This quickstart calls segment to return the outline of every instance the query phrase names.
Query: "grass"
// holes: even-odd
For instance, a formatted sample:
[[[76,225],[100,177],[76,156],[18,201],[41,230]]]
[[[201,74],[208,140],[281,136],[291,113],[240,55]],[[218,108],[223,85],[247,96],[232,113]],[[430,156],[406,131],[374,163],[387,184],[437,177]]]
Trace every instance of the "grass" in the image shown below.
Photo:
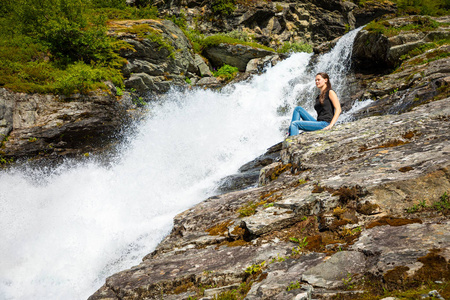
[[[306,43],[295,43],[285,42],[282,47],[280,47],[277,51],[277,52],[282,53],[292,53],[301,52],[312,53],[313,51],[313,46]]]
[[[237,67],[235,67],[225,64],[220,68],[212,74],[216,77],[224,79],[228,81],[232,80],[237,74],[239,71]]]
[[[388,37],[392,37],[400,33],[406,31],[410,31],[417,32],[419,31],[424,32],[431,31],[443,25],[433,20],[427,16],[412,16],[413,23],[398,27],[393,26],[389,22],[384,20],[380,21],[373,21],[366,25],[365,29],[372,32],[381,33]]]

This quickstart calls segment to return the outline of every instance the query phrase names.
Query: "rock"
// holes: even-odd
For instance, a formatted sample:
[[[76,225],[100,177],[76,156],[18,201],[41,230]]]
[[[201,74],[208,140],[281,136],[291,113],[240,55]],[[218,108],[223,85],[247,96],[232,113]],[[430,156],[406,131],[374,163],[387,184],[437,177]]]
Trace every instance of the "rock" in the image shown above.
[[[250,60],[247,65],[246,68],[245,72],[248,73],[261,73],[263,72],[265,68],[274,66],[285,57],[281,55],[270,55],[272,56],[268,56],[261,58],[255,58]]]
[[[172,21],[166,20],[135,20],[113,21],[109,22],[109,34],[118,38],[130,44],[134,48],[122,50],[121,55],[127,59],[128,63],[124,66],[123,71],[126,78],[125,85],[129,88],[133,88],[142,93],[150,92],[158,94],[162,94],[167,92],[170,86],[181,86],[185,85],[185,74],[191,72],[199,75],[201,74],[195,61],[191,44],[182,31]],[[146,25],[148,29],[147,35],[143,37],[134,33],[133,28],[137,27],[144,28]],[[202,72],[207,72],[203,68]]]
[[[267,277],[263,280],[259,282],[255,282],[252,286],[246,297],[247,300],[266,299],[292,299],[298,295],[310,297],[311,294],[314,289],[310,286],[305,284],[300,285],[299,282],[303,273],[307,270],[322,262],[325,255],[317,253],[311,253],[302,257],[297,261],[291,259],[278,263],[270,264],[267,270]],[[287,287],[291,284],[295,284],[298,284],[299,288],[286,292]]]
[[[415,56],[404,62],[397,72],[384,76],[381,80],[374,78],[365,81],[365,88],[361,89],[359,93],[364,93],[366,98],[369,97],[376,100],[363,110],[355,114],[355,118],[360,118],[363,116],[372,116],[386,113],[395,114],[406,112],[419,105],[428,101],[448,97],[450,70],[448,66],[450,62],[449,58],[443,58],[432,61],[426,64],[416,64],[417,61],[427,60],[427,57],[437,55],[442,52],[449,52],[450,46],[445,45],[429,51],[421,55]]]
[[[213,76],[208,66],[205,62],[203,58],[198,54],[195,54],[195,63],[199,71],[201,77],[209,77]]]
[[[255,58],[260,58],[274,54],[270,51],[239,44],[234,45],[223,43],[218,45],[205,48],[203,52],[206,58],[217,68],[219,68],[225,64],[227,64],[238,68],[240,72],[245,72],[247,64],[251,60]]]
[[[215,77],[204,77],[195,83],[196,86],[211,87],[219,87],[222,85],[220,81]]]
[[[345,282],[343,280],[350,279],[356,275],[354,274],[364,274],[366,262],[364,254],[354,251],[342,251],[338,252],[322,263],[304,272],[302,276],[302,280],[314,286],[330,289],[334,289],[343,286]]]
[[[353,14],[356,20],[355,27],[359,27],[364,25],[384,15],[388,14],[392,14],[396,12],[396,5],[392,2],[367,1],[366,1],[362,7],[357,7],[353,10]]]
[[[102,91],[91,92],[87,95],[76,94],[69,96],[62,96],[16,93],[11,92],[5,89],[0,89],[0,110],[2,118],[0,121],[3,138],[7,137],[3,143],[0,153],[3,157],[12,158],[55,156],[70,154],[77,154],[96,151],[106,146],[110,141],[116,139],[115,135],[123,125],[129,121],[129,117],[126,112],[128,102],[121,103],[117,98],[110,93]]]
[[[355,68],[360,71],[371,70],[378,70],[382,73],[399,65],[401,56],[408,54],[412,50],[428,42],[437,40],[445,36],[448,38],[450,31],[447,27],[441,27],[435,30],[419,31],[401,31],[396,35],[389,37],[378,31],[361,30],[355,38],[352,56],[353,63]],[[430,21],[430,17],[408,17],[396,18],[384,21],[384,26],[394,28],[402,27],[407,25],[426,26]]]
[[[307,289],[302,289],[302,280],[315,287],[310,298],[349,297],[364,292],[363,290],[346,290],[346,286],[353,286],[361,276],[370,276],[372,283],[385,282],[388,290],[399,288],[399,278],[404,278],[406,284],[429,278],[436,282],[447,276],[450,253],[449,222],[441,212],[431,209],[446,191],[450,191],[449,130],[447,124],[450,113],[450,98],[423,105],[405,114],[362,119],[354,122],[335,126],[331,131],[310,132],[290,138],[290,142],[283,144],[281,164],[295,166],[290,172],[283,172],[275,179],[262,186],[211,197],[175,217],[173,230],[140,265],[112,276],[91,299],[103,299],[112,295],[125,299],[157,298],[162,294],[171,299],[173,289],[193,294],[195,286],[209,284],[229,288],[248,280],[254,280],[246,299],[287,299],[309,297]],[[406,213],[407,209],[425,199],[430,210],[422,214],[424,221]],[[261,272],[251,275],[244,270],[250,267]],[[320,229],[322,218],[331,220]],[[299,242],[293,246],[291,237],[296,237]],[[286,291],[290,281],[294,289]],[[245,217],[239,216],[245,209]]]
[[[408,270],[408,276],[412,278],[424,264],[417,259],[428,255],[432,249],[445,249],[450,240],[448,231],[450,224],[448,221],[441,224],[418,224],[418,223],[401,226],[378,226],[367,230],[362,233],[360,238],[351,247],[352,250],[359,251],[370,257],[374,257],[372,264],[367,271],[376,276],[386,276],[391,271],[400,266],[405,266]],[[449,252],[445,251],[441,254],[445,257],[447,261],[450,259]]]

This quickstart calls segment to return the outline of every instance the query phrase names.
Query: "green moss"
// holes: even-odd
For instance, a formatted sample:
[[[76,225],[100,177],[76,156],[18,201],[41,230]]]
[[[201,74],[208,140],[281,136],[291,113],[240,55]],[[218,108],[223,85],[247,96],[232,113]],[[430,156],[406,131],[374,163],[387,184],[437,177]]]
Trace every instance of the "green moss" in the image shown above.
[[[312,53],[313,49],[312,45],[305,43],[295,43],[285,42],[282,47],[277,50],[277,52],[282,53],[290,53],[301,52]]]
[[[238,69],[238,68],[225,64],[220,68],[212,74],[216,77],[222,78],[228,81],[233,79],[237,74],[239,70]]]
[[[258,204],[253,202],[254,201],[249,201],[242,207],[236,212],[238,212],[240,217],[244,217],[253,215],[256,211],[256,209],[258,206]]]
[[[427,32],[435,29],[446,24],[441,24],[433,20],[429,17],[425,16],[416,16],[412,18],[412,23],[399,27],[392,26],[389,22],[385,20],[379,21],[373,21],[366,25],[365,29],[371,32],[380,33],[386,35],[384,36],[391,37],[397,35],[401,32],[407,31],[422,32]]]
[[[240,44],[269,51],[273,51],[275,50],[271,48],[257,43],[251,42],[247,42],[230,37],[226,35],[221,34],[217,35],[210,36],[201,41],[200,43],[203,48],[206,48],[219,45],[219,44],[224,43],[233,45]]]
[[[236,4],[235,0],[213,0],[211,3],[211,9],[214,14],[224,16],[229,15],[235,11],[236,7],[235,3]]]
[[[169,52],[168,56],[174,58],[175,49],[169,40],[163,37],[163,35],[157,30],[153,28],[148,24],[136,24],[131,27],[119,30],[119,32],[124,32],[134,34],[141,39],[147,39],[159,45],[158,51],[164,48]]]

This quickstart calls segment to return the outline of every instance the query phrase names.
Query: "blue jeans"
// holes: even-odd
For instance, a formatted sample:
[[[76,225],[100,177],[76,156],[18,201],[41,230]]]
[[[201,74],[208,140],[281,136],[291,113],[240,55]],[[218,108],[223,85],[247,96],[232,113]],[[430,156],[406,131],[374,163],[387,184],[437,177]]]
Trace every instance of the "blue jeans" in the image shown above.
[[[294,109],[292,120],[289,129],[289,136],[295,135],[299,135],[299,130],[308,131],[313,131],[320,130],[324,128],[330,124],[325,121],[318,121],[313,117],[302,107],[299,106]]]

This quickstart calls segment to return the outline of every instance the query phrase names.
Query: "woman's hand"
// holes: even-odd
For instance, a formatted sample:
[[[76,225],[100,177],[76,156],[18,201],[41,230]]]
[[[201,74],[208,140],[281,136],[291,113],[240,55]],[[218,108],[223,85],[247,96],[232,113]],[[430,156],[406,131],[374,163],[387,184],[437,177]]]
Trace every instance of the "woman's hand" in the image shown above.
[[[329,125],[322,129],[325,130],[329,130],[334,126],[330,124],[331,125]]]

